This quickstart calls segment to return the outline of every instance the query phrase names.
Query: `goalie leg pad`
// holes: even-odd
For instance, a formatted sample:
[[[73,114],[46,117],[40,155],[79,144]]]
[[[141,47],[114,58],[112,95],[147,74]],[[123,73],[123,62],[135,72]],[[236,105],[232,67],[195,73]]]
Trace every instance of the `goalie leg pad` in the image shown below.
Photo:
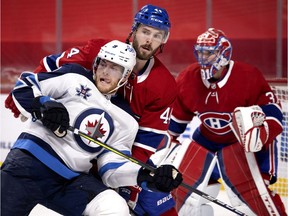
[[[151,155],[150,160],[152,160],[154,165],[159,166],[160,166],[162,161],[164,160],[166,155],[167,155],[171,148],[170,143],[173,144],[173,142],[171,142],[171,139],[169,135],[164,135],[164,136],[159,145],[155,153]]]
[[[268,189],[265,184],[260,173],[254,154],[255,153],[246,153],[240,145],[234,144],[224,148],[219,152],[218,157],[219,166],[221,170],[223,180],[241,200],[249,206],[255,214],[260,215],[280,215],[279,210],[275,206],[273,198],[270,194]],[[230,161],[233,160],[233,163]]]
[[[183,176],[184,181],[189,185],[195,188],[204,187],[200,189],[206,188],[212,172],[214,170],[217,158],[214,154],[210,152],[198,144],[194,141],[191,141],[180,164],[179,169]],[[183,206],[187,199],[192,193],[186,189],[182,187],[178,187],[177,189],[172,192],[174,196],[176,201],[176,209],[179,210]]]
[[[186,139],[180,144],[181,143],[172,142],[170,147],[170,151],[169,152],[165,158],[161,163],[162,164],[170,164],[174,166],[174,167],[178,169],[183,158],[189,146],[192,141],[191,139]]]
[[[238,196],[238,195],[233,192],[232,190],[226,183],[222,177],[222,183],[225,189],[225,191],[229,199],[232,206],[246,215],[252,216],[256,216],[256,214],[249,208],[247,204],[242,201]]]
[[[214,214],[213,206],[209,205],[209,201],[196,194],[192,194],[187,198],[185,202],[182,206],[178,213],[179,216],[193,215],[204,216],[213,216]],[[197,189],[206,193],[213,197],[217,197],[219,193],[221,185],[220,183],[214,183],[209,185],[208,186],[206,180],[205,183],[201,184]]]

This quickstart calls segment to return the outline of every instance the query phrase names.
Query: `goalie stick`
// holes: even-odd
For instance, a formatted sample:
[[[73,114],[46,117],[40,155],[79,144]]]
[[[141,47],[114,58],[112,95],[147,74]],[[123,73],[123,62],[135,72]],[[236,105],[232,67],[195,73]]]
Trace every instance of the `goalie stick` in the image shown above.
[[[151,171],[153,173],[155,170],[155,168],[139,160],[129,156],[114,148],[109,145],[102,142],[92,137],[81,131],[76,128],[69,126],[68,130],[79,136],[84,138],[118,155],[146,169]],[[203,198],[208,200],[216,204],[233,212],[237,214],[237,215],[241,215],[245,216],[247,214],[245,214],[233,207],[209,195],[199,190],[194,188],[183,182],[180,185],[188,190],[197,194]],[[55,134],[58,131],[54,131]]]

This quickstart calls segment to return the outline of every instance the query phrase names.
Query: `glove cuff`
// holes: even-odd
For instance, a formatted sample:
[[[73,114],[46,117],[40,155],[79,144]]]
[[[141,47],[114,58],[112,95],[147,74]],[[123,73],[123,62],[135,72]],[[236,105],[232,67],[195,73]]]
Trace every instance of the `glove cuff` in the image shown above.
[[[40,108],[45,102],[53,100],[50,98],[52,97],[46,96],[39,96],[35,97],[31,106],[37,108],[41,109]]]
[[[137,182],[138,186],[139,185],[143,184],[141,183],[145,181],[148,182],[153,182],[153,176],[151,176],[151,171],[144,168],[141,168],[138,173]]]
[[[32,116],[32,120],[35,121],[42,118],[41,110],[40,110],[42,105],[46,102],[49,101],[51,101],[51,98],[48,96],[39,96],[35,98],[34,99],[31,105],[32,113],[31,111]]]

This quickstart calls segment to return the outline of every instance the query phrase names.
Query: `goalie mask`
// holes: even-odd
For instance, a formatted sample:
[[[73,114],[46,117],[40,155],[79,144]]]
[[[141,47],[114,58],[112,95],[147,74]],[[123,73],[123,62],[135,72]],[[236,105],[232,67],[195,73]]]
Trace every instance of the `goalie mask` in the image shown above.
[[[130,75],[136,63],[136,53],[133,47],[129,44],[124,43],[117,40],[114,40],[110,42],[101,47],[101,48],[97,56],[94,61],[93,66],[93,72],[95,76],[95,74],[100,61],[102,59],[112,62],[123,67],[124,68],[121,79],[118,82],[117,87],[108,93],[112,93],[116,91],[127,82],[128,78]]]
[[[209,28],[206,32],[198,36],[196,44],[194,47],[194,53],[196,58],[198,62],[201,67],[201,73],[202,79],[208,80],[214,77],[215,74],[223,67],[229,64],[231,58],[232,52],[232,47],[230,42],[222,31],[213,28]]]
[[[134,18],[134,22],[132,26],[132,32],[133,32],[138,28],[139,24],[142,24],[165,31],[165,38],[162,43],[166,43],[168,39],[169,35],[170,28],[171,26],[168,14],[166,10],[157,6],[154,6],[149,4],[144,6],[143,6],[138,13],[137,12]]]

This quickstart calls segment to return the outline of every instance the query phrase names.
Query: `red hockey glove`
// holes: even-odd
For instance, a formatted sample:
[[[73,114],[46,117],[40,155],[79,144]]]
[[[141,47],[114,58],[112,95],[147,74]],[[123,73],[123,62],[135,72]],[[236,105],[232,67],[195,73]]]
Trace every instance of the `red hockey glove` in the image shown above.
[[[11,92],[7,97],[5,101],[5,106],[6,108],[11,110],[11,111],[14,115],[15,118],[18,118],[20,114],[20,112],[17,108],[13,100]]]

